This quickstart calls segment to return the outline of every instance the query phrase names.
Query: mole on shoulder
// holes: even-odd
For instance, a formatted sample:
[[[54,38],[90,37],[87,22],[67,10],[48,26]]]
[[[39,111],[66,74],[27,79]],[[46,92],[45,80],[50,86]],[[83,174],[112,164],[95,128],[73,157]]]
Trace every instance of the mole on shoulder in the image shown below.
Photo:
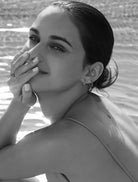
[[[108,113],[107,116],[109,119],[113,119],[112,118]]]

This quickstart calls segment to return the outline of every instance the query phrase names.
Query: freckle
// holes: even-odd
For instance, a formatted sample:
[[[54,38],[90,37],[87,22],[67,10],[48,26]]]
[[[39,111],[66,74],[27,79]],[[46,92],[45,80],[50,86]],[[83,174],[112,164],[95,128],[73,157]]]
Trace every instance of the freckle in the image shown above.
[[[113,118],[108,114],[107,115],[109,119],[111,119]]]

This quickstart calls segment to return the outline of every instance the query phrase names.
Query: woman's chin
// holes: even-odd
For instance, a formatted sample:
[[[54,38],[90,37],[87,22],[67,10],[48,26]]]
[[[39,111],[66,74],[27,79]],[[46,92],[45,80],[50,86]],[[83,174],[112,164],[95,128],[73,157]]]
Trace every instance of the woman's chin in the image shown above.
[[[47,84],[47,80],[48,82],[47,77],[48,74],[45,74],[39,73],[31,79],[29,81],[30,85],[31,83],[32,89],[38,88],[41,89],[41,87],[45,87]]]
[[[43,76],[39,74],[37,75],[30,80],[29,81],[29,82],[31,86],[33,91],[37,92],[43,90],[43,87],[46,87],[46,82],[45,84],[43,80],[45,80],[41,77]]]

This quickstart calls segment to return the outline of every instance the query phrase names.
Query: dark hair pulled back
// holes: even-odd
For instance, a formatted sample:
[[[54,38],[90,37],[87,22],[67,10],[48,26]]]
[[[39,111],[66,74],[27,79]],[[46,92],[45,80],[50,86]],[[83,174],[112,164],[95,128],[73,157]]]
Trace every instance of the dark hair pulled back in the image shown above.
[[[105,17],[100,11],[93,7],[85,3],[77,1],[69,1],[71,0],[62,1],[64,0],[52,3],[52,5],[60,7],[65,10],[68,14],[73,23],[75,24],[78,29],[82,43],[83,46],[86,54],[85,63],[86,64],[92,64],[96,62],[100,62],[103,64],[104,68],[102,75],[93,83],[93,87],[100,89],[106,88],[107,87],[111,85],[116,81],[118,74],[118,68],[116,64],[116,68],[115,73],[113,76],[111,68],[108,68],[107,66],[111,58],[114,44],[114,38],[112,29],[109,23]]]

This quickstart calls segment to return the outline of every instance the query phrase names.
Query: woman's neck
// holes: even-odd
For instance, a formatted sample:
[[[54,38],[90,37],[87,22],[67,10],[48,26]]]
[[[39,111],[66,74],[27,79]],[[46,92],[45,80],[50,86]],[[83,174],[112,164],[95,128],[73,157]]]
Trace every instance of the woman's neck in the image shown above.
[[[53,123],[57,121],[62,119],[71,108],[73,104],[74,103],[80,98],[84,96],[82,95],[86,95],[87,91],[86,89],[78,88],[76,89],[71,89],[67,91],[63,92],[53,93],[42,92],[38,94],[38,97],[41,108],[44,115],[49,119],[50,119],[51,123]]]

